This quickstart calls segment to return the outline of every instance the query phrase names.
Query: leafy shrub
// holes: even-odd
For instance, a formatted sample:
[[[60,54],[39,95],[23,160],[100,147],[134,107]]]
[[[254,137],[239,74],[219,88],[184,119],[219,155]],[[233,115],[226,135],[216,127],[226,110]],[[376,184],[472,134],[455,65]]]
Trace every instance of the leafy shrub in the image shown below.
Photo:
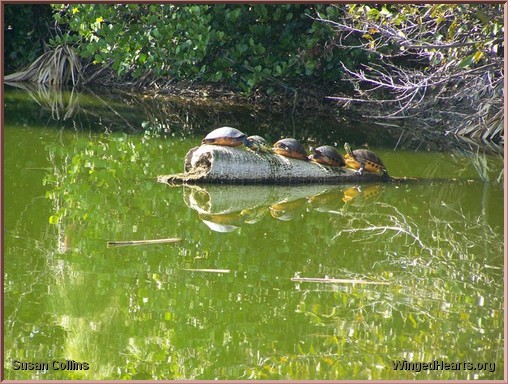
[[[305,80],[336,81],[342,72],[339,60],[355,61],[348,51],[335,49],[333,41],[336,34],[329,26],[311,18],[317,8],[325,14],[340,12],[337,8],[320,5],[283,4],[279,5],[242,5],[230,4],[202,5],[148,4],[64,4],[53,5],[57,22],[68,27],[69,33],[52,40],[52,44],[76,43],[79,54],[97,64],[110,64],[119,76],[136,79],[149,74],[155,77],[167,77],[177,80],[185,79],[226,83],[247,92],[251,91],[260,84],[269,84],[268,91],[276,84],[288,87],[288,83]]]
[[[6,72],[26,66],[35,60],[44,50],[45,42],[49,35],[49,26],[52,20],[52,7],[48,4],[21,4],[6,4],[4,10],[4,69]]]

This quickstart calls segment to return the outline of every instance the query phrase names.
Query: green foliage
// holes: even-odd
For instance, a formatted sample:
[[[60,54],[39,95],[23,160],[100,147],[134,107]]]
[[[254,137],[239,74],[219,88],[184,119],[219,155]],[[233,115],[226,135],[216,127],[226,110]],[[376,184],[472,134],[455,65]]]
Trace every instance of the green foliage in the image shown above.
[[[369,5],[355,4],[347,6],[347,17],[356,28],[358,32],[362,32],[361,38],[364,44],[371,50],[390,55],[416,54],[427,59],[430,66],[439,66],[452,65],[460,69],[474,66],[487,64],[502,56],[504,35],[503,10],[502,4],[409,4]]]
[[[43,52],[45,41],[47,37],[49,24],[52,20],[52,10],[49,4],[36,5],[34,4],[21,4],[6,4],[4,10],[4,52],[5,68],[6,72],[26,66],[35,60],[35,58]]]
[[[277,85],[288,89],[304,82],[332,84],[340,79],[343,71],[341,63],[353,71],[359,64],[399,57],[407,64],[422,66],[454,66],[459,69],[482,65],[502,56],[504,31],[502,4],[401,4],[379,5],[355,4],[350,5],[304,4],[245,4],[181,5],[164,4],[65,4],[41,5],[7,4],[5,10],[5,47],[7,68],[18,68],[31,62],[40,54],[45,40],[54,47],[64,44],[74,45],[80,56],[94,64],[109,65],[121,78],[138,80],[143,78],[219,82],[249,92],[262,85],[269,94]],[[48,39],[48,27],[51,10],[57,24],[64,32]]]
[[[324,25],[314,22],[308,15],[314,12],[306,5],[258,5],[250,7],[244,6],[221,5],[213,7],[213,29],[218,34],[211,47],[217,72],[229,80],[238,81],[244,90],[250,90],[259,83],[274,79],[293,82],[301,78],[319,78],[323,80],[336,80],[340,74],[336,52],[326,51],[323,47],[331,36],[331,31]]]
[[[112,67],[120,76],[129,75],[136,78],[147,73],[152,73],[156,76],[187,74],[196,74],[196,65],[203,57],[206,47],[208,29],[206,19],[200,22],[201,6],[183,7],[179,13],[174,5],[138,5],[134,4],[120,5],[92,4],[94,5],[57,5],[61,12],[54,16],[59,23],[68,23],[68,27],[74,34],[62,36],[51,42],[54,44],[77,43],[81,56],[98,64],[112,63]]]
[[[309,17],[315,13],[314,8],[319,7],[323,12],[338,11],[331,7],[286,4],[280,5],[195,5],[149,4],[135,5],[88,4],[84,5],[53,5],[58,12],[54,15],[58,23],[68,25],[70,33],[53,40],[51,44],[75,43],[82,57],[89,59],[98,64],[110,63],[118,75],[136,79],[149,74],[158,77],[168,77],[178,80],[186,79],[227,83],[248,92],[263,83],[274,82],[287,87],[286,82],[293,82],[302,78],[335,81],[342,74],[338,59],[344,58],[344,51],[333,49],[329,43],[335,34],[328,26]]]

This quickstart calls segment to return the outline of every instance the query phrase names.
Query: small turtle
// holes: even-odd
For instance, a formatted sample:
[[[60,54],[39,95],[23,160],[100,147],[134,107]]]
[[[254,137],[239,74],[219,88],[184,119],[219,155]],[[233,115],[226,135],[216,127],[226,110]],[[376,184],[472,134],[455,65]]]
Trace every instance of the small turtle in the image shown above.
[[[346,165],[344,159],[335,147],[327,145],[314,148],[314,153],[309,156],[309,160],[325,165],[336,167],[341,167]]]
[[[277,154],[287,157],[308,161],[307,154],[302,144],[295,139],[291,138],[286,138],[278,141],[274,144],[273,151]]]
[[[273,151],[272,150],[264,138],[260,136],[256,135],[252,136],[247,137],[247,141],[249,141],[251,145],[250,149],[256,152],[266,153],[270,153]]]
[[[349,143],[345,143],[344,147],[347,153],[344,157],[346,165],[351,168],[356,169],[358,176],[362,174],[365,169],[368,172],[374,173],[382,175],[388,175],[386,168],[380,158],[373,152],[369,150],[365,149],[361,149],[351,150]]]
[[[237,129],[230,127],[222,127],[212,131],[202,140],[202,144],[218,145],[225,146],[236,147],[242,145],[242,144],[249,148],[251,147],[251,142],[247,141],[247,136],[242,132]]]

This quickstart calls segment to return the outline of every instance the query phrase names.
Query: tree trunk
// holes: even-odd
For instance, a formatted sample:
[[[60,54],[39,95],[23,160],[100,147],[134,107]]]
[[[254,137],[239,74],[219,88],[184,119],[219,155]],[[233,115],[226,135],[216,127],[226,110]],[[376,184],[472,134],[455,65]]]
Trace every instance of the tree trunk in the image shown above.
[[[386,175],[371,174],[367,172],[360,176],[356,175],[355,171],[347,168],[326,166],[313,162],[294,159],[270,153],[257,153],[246,150],[242,147],[237,148],[211,145],[203,145],[192,149],[187,153],[184,164],[184,173],[173,175],[159,176],[157,181],[171,184],[178,183],[257,184],[293,184],[316,183],[339,184],[346,183],[392,181],[390,177]]]

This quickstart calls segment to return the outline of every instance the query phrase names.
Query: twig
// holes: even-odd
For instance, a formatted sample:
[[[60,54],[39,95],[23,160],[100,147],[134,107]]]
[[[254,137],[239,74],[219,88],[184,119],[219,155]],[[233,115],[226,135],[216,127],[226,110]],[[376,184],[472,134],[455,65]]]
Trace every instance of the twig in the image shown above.
[[[380,281],[370,281],[355,279],[346,279],[324,278],[307,278],[293,277],[290,281],[301,282],[309,282],[332,283],[355,284],[360,284],[383,285],[388,285],[391,283]]]
[[[114,61],[113,60],[109,60],[107,64],[102,67],[98,70],[93,73],[93,74],[83,81],[83,85],[89,84],[91,82],[101,73],[112,65]]]
[[[108,248],[109,247],[132,246],[141,245],[160,244],[165,243],[173,243],[182,241],[182,239],[180,238],[168,238],[166,239],[142,240],[128,241],[108,241],[107,244]]]

